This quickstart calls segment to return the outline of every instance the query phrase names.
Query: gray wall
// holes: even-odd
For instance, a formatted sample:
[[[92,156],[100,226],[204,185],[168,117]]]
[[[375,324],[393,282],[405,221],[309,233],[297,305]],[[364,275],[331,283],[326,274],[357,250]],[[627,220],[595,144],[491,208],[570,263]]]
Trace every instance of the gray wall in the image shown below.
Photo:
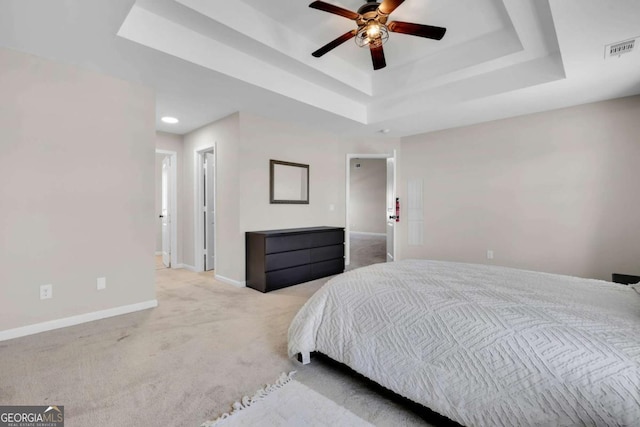
[[[0,331],[71,316],[148,301],[155,299],[154,270],[154,193],[155,101],[152,89],[7,49],[0,49],[0,198],[2,205],[0,213]],[[44,284],[53,284],[53,300],[39,300],[39,287]],[[98,292],[95,285],[98,277],[107,277],[107,289]]]
[[[215,142],[217,149],[216,168],[217,193],[216,197],[217,215],[216,274],[238,282],[245,281],[245,254],[244,235],[245,231],[324,225],[345,227],[346,169],[346,153],[391,153],[399,147],[399,140],[391,138],[372,138],[350,139],[299,127],[294,125],[275,121],[248,113],[242,112],[227,117],[184,136],[184,197],[183,201],[184,263],[192,266],[194,262],[194,205],[193,182],[195,152]],[[278,205],[269,203],[269,159],[283,160],[310,165],[310,205]]]
[[[355,232],[386,234],[386,209],[387,163],[386,159],[351,159],[350,164],[351,171],[350,176],[350,231]],[[361,167],[356,167],[357,163]]]
[[[184,264],[191,267],[195,266],[195,220],[194,216],[195,198],[195,165],[196,152],[216,144],[216,205],[217,209],[216,222],[216,273],[228,278],[229,271],[236,271],[241,265],[244,270],[244,259],[238,259],[237,252],[244,249],[244,237],[239,230],[239,175],[244,169],[239,159],[239,114],[236,113],[192,132],[184,136],[183,191],[181,218],[183,237],[183,260]],[[235,280],[241,279],[237,277],[229,277]]]
[[[424,183],[424,246],[408,246],[406,221],[401,221],[400,246],[402,258],[415,257],[486,263],[610,280],[613,272],[640,275],[640,96],[591,104],[410,137],[402,139],[400,192],[406,194],[407,180],[421,179]],[[495,250],[495,260],[488,261],[485,253],[489,249]]]

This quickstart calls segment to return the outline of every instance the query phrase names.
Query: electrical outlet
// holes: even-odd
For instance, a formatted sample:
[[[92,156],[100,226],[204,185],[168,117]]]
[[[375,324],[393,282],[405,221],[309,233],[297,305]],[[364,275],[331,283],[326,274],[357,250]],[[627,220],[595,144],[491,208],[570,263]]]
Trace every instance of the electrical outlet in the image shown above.
[[[100,277],[102,278],[97,278],[97,290],[104,290],[106,287],[106,278],[104,277]]]
[[[494,251],[492,250],[487,250],[487,259],[491,260],[494,259]]]
[[[47,284],[45,285],[41,285],[40,288],[40,298],[41,300],[50,299],[53,297],[52,288],[52,284]]]

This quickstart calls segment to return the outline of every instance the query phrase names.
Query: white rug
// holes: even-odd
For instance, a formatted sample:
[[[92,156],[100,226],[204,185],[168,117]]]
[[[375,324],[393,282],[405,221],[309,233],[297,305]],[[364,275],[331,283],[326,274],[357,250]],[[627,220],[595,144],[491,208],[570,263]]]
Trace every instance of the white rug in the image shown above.
[[[200,427],[270,426],[374,426],[341,406],[293,379],[294,371],[287,375],[283,373],[275,384],[266,387],[257,391],[253,398],[245,397],[239,402],[234,403],[232,412],[221,415],[218,419],[203,423]]]

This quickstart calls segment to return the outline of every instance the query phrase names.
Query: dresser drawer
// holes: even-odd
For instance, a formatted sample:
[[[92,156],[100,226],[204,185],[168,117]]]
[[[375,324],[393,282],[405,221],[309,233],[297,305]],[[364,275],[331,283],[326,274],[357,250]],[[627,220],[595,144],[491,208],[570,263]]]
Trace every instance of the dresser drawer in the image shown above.
[[[267,254],[306,249],[310,247],[310,234],[294,234],[296,235],[267,237],[265,240],[265,253]]]
[[[262,292],[267,292],[330,275],[344,272],[344,228],[321,226],[300,228],[257,231],[250,231],[245,234],[246,263],[245,268],[247,286]]]
[[[328,246],[340,244],[344,243],[344,232],[341,230],[337,231],[332,231],[316,233],[310,234],[311,241],[309,247],[313,248],[316,247]]]
[[[305,249],[303,250],[293,251],[270,254],[265,256],[265,271],[267,272],[307,264],[311,263],[311,254],[309,249]]]
[[[332,275],[339,274],[344,272],[344,259],[335,259],[333,260],[325,261],[311,264],[310,280],[312,280]]]
[[[337,245],[314,248],[310,250],[310,262],[314,263],[344,257],[344,244],[340,243],[342,244]]]
[[[612,276],[612,281],[615,283],[628,285],[629,284],[635,284],[640,283],[640,276],[638,276],[623,274],[614,273]]]
[[[269,272],[266,273],[266,291],[269,291],[282,288],[294,284],[305,282],[310,280],[311,275],[310,273],[311,269],[309,264],[306,265]]]

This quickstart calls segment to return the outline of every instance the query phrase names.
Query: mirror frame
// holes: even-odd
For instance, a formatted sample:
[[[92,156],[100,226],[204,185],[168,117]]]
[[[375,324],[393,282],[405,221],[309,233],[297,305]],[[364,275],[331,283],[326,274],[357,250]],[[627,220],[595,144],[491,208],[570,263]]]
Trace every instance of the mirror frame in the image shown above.
[[[270,160],[270,204],[309,204],[309,165],[275,160]],[[274,197],[275,193],[274,189],[275,189],[274,171],[275,165],[280,165],[298,167],[302,169],[306,169],[307,179],[307,190],[306,194],[307,196],[306,200],[289,200],[275,199]]]

